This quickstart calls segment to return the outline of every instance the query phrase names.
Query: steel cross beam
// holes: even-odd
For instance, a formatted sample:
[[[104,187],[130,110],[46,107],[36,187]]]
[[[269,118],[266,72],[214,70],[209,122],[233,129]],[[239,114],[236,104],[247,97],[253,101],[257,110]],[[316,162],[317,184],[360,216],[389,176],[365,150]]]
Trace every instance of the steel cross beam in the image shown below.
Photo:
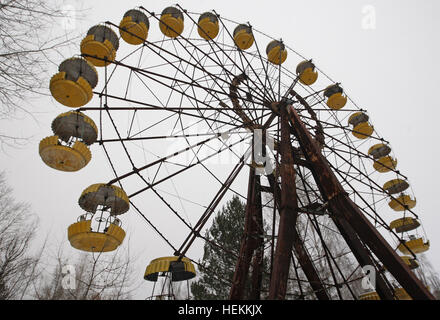
[[[413,299],[427,299],[431,300],[435,299],[434,297],[417,277],[413,274],[409,268],[366,217],[362,213],[355,203],[351,200],[345,191],[321,153],[315,141],[310,134],[296,112],[292,105],[288,105],[281,108],[287,111],[290,124],[297,139],[306,158],[311,164],[314,171],[319,174],[315,176],[317,184],[321,187],[329,208],[333,214],[337,214],[339,218],[345,220],[353,229],[361,241],[366,244]]]

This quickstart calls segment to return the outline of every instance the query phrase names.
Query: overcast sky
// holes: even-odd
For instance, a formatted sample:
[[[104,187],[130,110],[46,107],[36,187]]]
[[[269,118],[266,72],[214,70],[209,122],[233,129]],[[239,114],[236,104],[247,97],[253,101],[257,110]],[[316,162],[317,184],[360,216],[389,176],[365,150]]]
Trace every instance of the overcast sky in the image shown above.
[[[437,166],[439,154],[439,140],[438,121],[440,113],[438,103],[438,82],[440,50],[438,32],[440,25],[438,17],[440,2],[436,0],[410,1],[360,1],[356,0],[312,1],[249,0],[231,1],[189,1],[178,1],[181,6],[191,11],[202,12],[214,9],[223,16],[236,21],[250,22],[254,27],[276,38],[282,38],[288,46],[310,58],[334,80],[342,83],[347,93],[360,107],[368,110],[371,122],[384,138],[389,141],[398,160],[398,169],[407,176],[417,200],[415,211],[419,216],[431,244],[431,248],[427,255],[436,268],[440,271],[440,260],[438,224],[438,182],[440,178]],[[38,154],[38,144],[41,139],[51,134],[50,125],[55,116],[68,110],[49,98],[42,98],[32,102],[34,118],[25,115],[15,120],[0,124],[14,135],[32,138],[24,147],[10,149],[0,155],[1,167],[7,174],[8,182],[14,189],[16,198],[29,203],[38,215],[44,231],[50,230],[54,239],[65,240],[67,226],[75,221],[82,212],[77,205],[77,200],[82,190],[92,183],[109,181],[113,175],[99,146],[92,146],[93,160],[87,167],[76,173],[57,172],[44,165]],[[128,9],[141,5],[154,12],[160,12],[165,7],[176,2],[158,1],[112,1],[96,0],[79,7],[75,1],[66,2],[78,9],[84,9],[84,19],[75,21],[75,30],[85,33],[90,26],[108,20],[118,24],[122,16]],[[139,256],[145,266],[151,259],[173,253],[141,219],[131,211],[122,218],[134,250]],[[388,212],[385,221],[390,221],[400,216]],[[376,19],[368,20],[366,15],[372,13]],[[138,269],[141,280],[144,265]],[[159,32],[156,25],[151,32]],[[52,66],[52,73],[56,73],[56,66]]]

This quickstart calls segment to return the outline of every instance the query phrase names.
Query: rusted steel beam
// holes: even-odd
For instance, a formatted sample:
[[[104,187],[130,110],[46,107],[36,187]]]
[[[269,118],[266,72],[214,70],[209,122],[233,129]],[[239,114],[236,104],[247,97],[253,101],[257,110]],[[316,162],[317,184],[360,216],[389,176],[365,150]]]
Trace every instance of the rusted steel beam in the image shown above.
[[[230,94],[229,92],[229,97],[231,100],[233,106],[233,110],[242,120],[245,127],[251,129],[261,128],[261,126],[255,124],[243,110],[242,106],[240,105],[237,91],[240,84],[245,80],[246,80],[247,76],[243,73],[233,78],[229,88]],[[220,106],[229,108],[224,102],[220,102]]]
[[[290,128],[288,118],[287,110],[285,109],[280,112],[281,132],[280,154],[281,156],[280,166],[281,182],[281,204],[277,243],[274,258],[271,281],[269,291],[269,299],[274,300],[283,300],[286,294],[288,277],[295,232],[298,210],[297,198],[295,180],[294,164],[292,154],[292,148],[290,140]]]
[[[245,284],[247,278],[252,257],[257,244],[255,236],[256,230],[256,218],[255,220],[256,212],[256,179],[255,168],[250,166],[248,186],[247,201],[245,211],[245,218],[244,231],[242,236],[240,250],[231,286],[229,298],[232,300],[240,300],[244,299]]]
[[[263,216],[262,204],[261,191],[261,180],[259,175],[256,175],[255,178],[256,182],[255,186],[256,186],[255,190],[256,192],[254,202],[255,200],[255,214],[253,217],[255,220],[255,224],[254,235],[256,243],[255,244],[254,257],[252,263],[251,292],[250,290],[249,299],[252,300],[260,300],[261,296],[261,292],[263,269],[264,248],[263,233],[264,235]]]
[[[379,259],[387,269],[402,286],[413,299],[434,299],[434,297],[417,277],[413,274],[409,268],[366,217],[362,213],[355,203],[351,200],[345,191],[319,150],[318,146],[299,117],[293,106],[288,105],[287,108],[290,124],[307,160],[311,162],[313,169],[316,173],[317,182],[320,186],[331,211],[347,221],[359,237]]]
[[[326,290],[320,278],[300,236],[295,227],[294,242],[293,246],[299,262],[302,269],[306,277],[316,296],[320,300],[330,300]],[[268,175],[267,177],[270,185],[272,189],[277,188],[278,189],[276,193],[278,199],[275,199],[275,202],[278,206],[280,202],[279,196],[280,194],[279,186],[276,184],[274,175]]]
[[[294,96],[305,108],[308,112],[313,120],[314,120],[316,124],[315,129],[315,135],[316,141],[319,145],[320,147],[324,146],[325,142],[324,133],[322,125],[315,112],[310,106],[304,98],[303,98],[292,89],[291,91],[290,89],[290,94]]]

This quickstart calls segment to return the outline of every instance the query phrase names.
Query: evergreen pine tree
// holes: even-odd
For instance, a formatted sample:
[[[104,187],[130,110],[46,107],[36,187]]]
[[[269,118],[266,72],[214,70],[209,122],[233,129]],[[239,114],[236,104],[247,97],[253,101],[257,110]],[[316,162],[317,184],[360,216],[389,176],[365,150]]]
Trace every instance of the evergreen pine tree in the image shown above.
[[[211,227],[207,231],[205,235],[209,240],[212,240],[223,248],[220,248],[205,241],[203,258],[200,262],[201,266],[199,269],[201,275],[198,281],[192,283],[191,290],[195,300],[207,300],[228,299],[231,283],[235,269],[236,259],[231,253],[238,257],[240,247],[240,243],[244,228],[245,214],[245,204],[241,202],[238,196],[233,196],[216,216]]]

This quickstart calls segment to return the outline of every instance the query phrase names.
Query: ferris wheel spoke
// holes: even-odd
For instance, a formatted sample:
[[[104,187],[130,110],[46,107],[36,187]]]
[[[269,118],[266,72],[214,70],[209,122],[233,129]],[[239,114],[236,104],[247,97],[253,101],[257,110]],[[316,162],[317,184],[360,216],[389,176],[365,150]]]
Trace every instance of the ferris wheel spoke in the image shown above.
[[[148,88],[148,86],[139,76],[141,75],[172,90],[174,92],[178,93],[194,102],[199,103],[207,107],[212,109],[212,107],[204,102],[195,97],[188,94],[183,90],[179,90],[175,88],[175,86],[167,84],[164,82],[156,78],[157,77],[175,81],[177,83],[188,85],[188,87],[197,87],[205,90],[209,92],[212,91],[210,88],[207,88],[200,85],[192,83],[188,81],[173,78],[169,76],[150,72],[150,71],[146,72],[142,70],[138,69],[139,70],[134,70],[135,73],[144,85]],[[223,112],[220,108],[215,110],[222,113],[226,116],[230,117],[233,119],[230,114]],[[132,70],[134,68],[126,65],[122,66],[127,67]],[[216,93],[223,93],[221,92],[216,90]],[[220,102],[222,100],[215,96]]]
[[[208,117],[203,117],[198,114],[191,113],[180,110],[197,110],[194,108],[186,108],[170,107],[172,108],[163,107],[153,104],[131,99],[127,99],[115,95],[107,94],[103,94],[102,96],[113,99],[141,105],[145,107],[138,107],[140,106],[132,107],[125,106],[123,107],[118,107],[104,106],[104,108],[100,107],[83,107],[76,109],[79,111],[101,111],[104,109],[111,111],[127,111],[131,110],[142,111],[148,111],[159,110],[163,111],[172,112],[176,114],[180,114],[201,119],[205,118],[209,120],[221,123],[226,125],[230,125],[230,122]],[[209,108],[210,111],[213,108]]]
[[[240,172],[248,158],[249,154],[243,156],[234,167],[233,169],[224,183],[222,183],[220,188],[208,206],[195,225],[193,230],[186,238],[176,253],[181,257],[183,257],[189,249],[194,241],[196,237],[200,236],[200,232],[224,196]]]
[[[191,164],[184,168],[168,176],[157,181],[149,186],[146,187],[129,195],[129,198],[133,197],[149,189],[154,186],[159,184],[175,176],[176,175],[181,173],[201,163],[202,162],[207,160],[227,150],[233,146],[234,146],[250,138],[243,138],[236,142],[227,146],[227,147],[221,149],[214,153],[203,158],[196,162]]]
[[[153,50],[151,47],[159,48],[158,47],[158,46],[154,44],[147,41],[145,41],[145,42],[151,50],[157,54],[157,55],[166,60],[163,54],[161,54],[161,51],[166,53],[176,58],[180,61],[184,61],[185,63],[189,64],[201,71],[209,75],[214,81],[217,81],[228,82],[221,78],[222,77],[217,77],[211,73],[210,73],[203,67],[196,65],[199,63],[195,64],[189,61],[184,59],[180,56],[162,48],[159,49],[162,50],[158,52]],[[201,51],[201,49],[196,46],[193,45],[194,48],[199,51],[203,54],[209,59],[224,69],[224,66],[219,63],[219,62],[215,60],[209,55],[205,52]],[[178,38],[174,39],[187,51],[186,47],[179,41],[182,39],[186,41],[189,42],[189,40],[185,38]],[[114,26],[119,28],[119,26],[113,24]],[[174,66],[169,60],[168,63],[169,63]],[[154,18],[158,19],[157,17]],[[217,86],[221,87],[220,85]]]
[[[262,97],[263,101],[267,99],[266,96],[267,91],[265,89],[266,87],[260,82],[260,86],[253,82],[253,87],[258,88],[259,91],[263,91],[261,89],[262,87],[264,91]],[[245,73],[245,71],[246,67],[242,64],[242,65],[241,69],[236,62],[227,55],[224,56],[233,64],[233,65],[239,69],[241,73]],[[233,38],[229,31],[224,24],[220,16],[220,15],[217,14],[218,19],[222,26],[224,31],[225,29],[227,33],[232,40]],[[218,49],[222,50],[217,43],[217,42],[213,41],[212,43],[208,42],[211,47],[211,49],[213,45],[217,46]],[[184,11],[189,18],[189,19],[193,21],[194,24],[198,26],[198,24],[184,9]],[[208,59],[209,58],[212,59],[208,54],[202,51],[202,54],[206,55]],[[234,75],[230,74],[230,76],[234,77]],[[216,54],[217,59],[219,60],[217,55]]]
[[[324,250],[324,254],[328,265],[330,267],[331,273],[333,279],[334,285],[337,290],[338,295],[341,300],[343,300],[342,292],[339,290],[342,286],[342,284],[345,284],[350,293],[355,300],[356,296],[351,288],[348,284],[343,272],[342,271],[335,258],[328,247],[325,241],[321,230],[319,225],[316,220],[316,216],[311,216],[313,217],[309,217],[315,230],[319,237],[322,246]],[[342,282],[339,281],[335,272],[332,266],[333,264],[336,268],[340,277],[342,278]]]
[[[343,146],[349,149],[345,150],[337,148],[328,144],[326,146],[335,156],[343,160],[347,164],[348,164],[356,170],[360,172],[361,170],[355,166],[348,160],[341,156],[339,153],[346,153],[350,155],[350,157],[356,156],[360,160],[364,159],[368,159],[372,161],[375,160],[371,156],[364,153],[360,151],[358,147],[353,146],[337,138],[333,135],[329,134],[324,131],[324,135],[328,138],[342,146]],[[399,170],[383,165],[388,169],[403,177],[404,179],[408,179],[403,175],[401,174]],[[306,122],[304,124],[309,127],[314,128]],[[367,171],[363,163],[362,165],[364,171],[367,172]],[[385,141],[382,138],[381,141]],[[362,174],[366,175],[364,172]]]
[[[135,168],[135,169],[127,173],[117,177],[109,181],[108,184],[112,184],[128,177],[139,172],[149,168],[162,162],[165,161],[189,151],[191,149],[204,144],[210,141],[217,139],[217,138],[222,136],[225,133],[218,133],[216,134],[212,134],[212,137],[209,138],[199,142],[180,150],[173,153],[169,155],[156,160],[139,168]],[[227,131],[225,132],[229,133],[238,128],[234,128]],[[123,140],[119,138],[118,141],[119,141]]]
[[[151,136],[139,137],[129,137],[120,139],[114,138],[116,139],[104,139],[97,141],[104,143],[124,141],[128,141],[151,140],[156,140],[169,139],[190,138],[194,137],[213,136],[220,136],[227,134],[244,134],[248,133],[247,131],[237,132],[232,132],[226,131],[224,132],[214,132],[190,134],[186,134],[176,135],[178,134],[170,135]]]
[[[267,92],[272,93],[271,99],[272,97],[272,101],[276,101],[274,93],[275,91],[270,81],[267,81],[270,79],[269,72],[269,62],[267,59],[263,59],[261,52],[258,45],[258,41],[255,41],[255,45],[257,50],[258,57],[261,64],[262,69],[264,73],[264,77],[265,81],[263,85],[262,83],[263,88],[267,88],[267,85],[269,85],[269,91]],[[260,75],[256,77],[260,79]]]
[[[143,219],[170,247],[175,251],[176,250],[174,246],[171,243],[159,230],[136,206],[133,202],[133,201],[129,200],[130,204]],[[118,176],[112,161],[105,146],[106,145],[103,145],[103,149],[112,169],[115,176]],[[148,183],[139,173],[138,174],[141,178],[143,180],[147,183]],[[119,185],[122,187],[121,183],[122,182],[118,180]],[[160,196],[161,200],[166,201],[161,197]],[[167,201],[165,203],[168,205]],[[156,193],[158,196],[160,195]]]
[[[401,202],[396,198],[390,194],[385,195],[383,190],[376,182],[366,175],[355,166],[352,166],[352,168],[356,169],[365,179],[353,177],[344,171],[339,170],[329,163],[333,168],[339,174],[341,178],[343,178],[345,183],[349,185],[353,192],[360,196],[361,192],[355,188],[352,187],[346,177],[348,176],[359,183],[363,184],[370,188],[370,189],[378,191],[380,196],[381,194],[384,200],[388,195],[392,199]],[[367,203],[364,199],[364,202],[367,206],[375,212],[377,212],[370,207],[377,202]],[[412,210],[408,208],[407,211],[414,215],[415,218],[418,218],[417,214],[415,214]],[[369,181],[369,185],[363,181],[366,179]],[[385,222],[385,227],[388,228],[388,227]],[[372,194],[370,191],[368,194]],[[376,217],[378,215],[375,213]]]
[[[273,94],[273,91],[268,91],[264,85],[260,78],[257,77],[258,84],[253,81],[251,77],[250,80],[255,87],[258,88],[262,89],[263,93],[263,97],[269,101],[276,101],[276,96],[270,94]],[[243,68],[239,68],[242,73],[246,73],[246,68],[248,68],[255,74],[256,74],[255,69],[247,58],[246,55],[243,50],[238,50],[238,55],[240,56],[240,60]],[[234,41],[234,38],[227,28],[225,26],[221,18],[219,18],[219,20],[222,24],[230,38]],[[254,57],[254,55],[251,56]],[[266,98],[268,97],[269,99]]]
[[[156,228],[154,224],[150,221],[134,203],[130,199],[130,204],[135,210],[148,224],[166,243],[170,246],[173,251],[176,251],[176,246],[175,248],[171,242],[170,242],[168,238],[163,235],[158,228]]]
[[[366,206],[370,209],[372,213],[369,212],[365,210],[362,210],[366,215],[372,219],[377,223],[379,222],[380,225],[386,229],[390,229],[387,224],[381,217],[381,216],[377,214],[377,212],[371,205],[351,184],[346,178],[346,177],[342,175],[340,171],[335,169],[332,165],[333,164],[329,163],[330,167],[334,170],[335,170],[336,175],[337,173],[341,179],[346,183],[346,186],[350,187],[354,194],[356,194]],[[360,209],[362,208],[358,206]]]

